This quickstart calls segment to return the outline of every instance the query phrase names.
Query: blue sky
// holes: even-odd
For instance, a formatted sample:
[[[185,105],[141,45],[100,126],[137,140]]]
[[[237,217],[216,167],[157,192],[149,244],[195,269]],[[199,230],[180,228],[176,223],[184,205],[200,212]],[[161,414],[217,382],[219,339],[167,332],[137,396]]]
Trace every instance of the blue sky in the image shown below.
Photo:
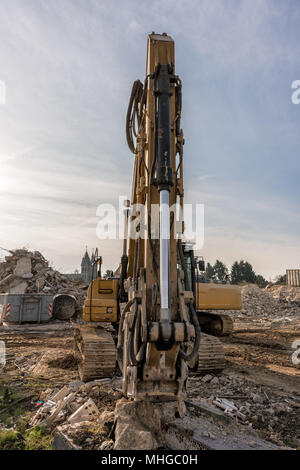
[[[100,248],[106,267],[116,268],[121,250],[121,242],[101,241],[96,238],[96,207],[102,202],[116,203],[118,194],[130,194],[133,162],[125,140],[125,115],[132,82],[137,78],[144,79],[147,33],[167,31],[176,41],[176,70],[183,80],[183,124],[185,136],[185,180],[186,202],[205,203],[205,242],[202,253],[210,263],[219,257],[229,265],[236,259],[248,259],[257,271],[269,278],[290,268],[299,266],[300,245],[299,240],[300,106],[291,103],[291,83],[300,78],[300,1],[251,0],[156,1],[46,0],[2,0],[0,23],[0,79],[6,83],[6,104],[0,106],[0,245],[10,249],[21,246],[41,250],[61,271],[73,271],[78,265],[85,246]]]

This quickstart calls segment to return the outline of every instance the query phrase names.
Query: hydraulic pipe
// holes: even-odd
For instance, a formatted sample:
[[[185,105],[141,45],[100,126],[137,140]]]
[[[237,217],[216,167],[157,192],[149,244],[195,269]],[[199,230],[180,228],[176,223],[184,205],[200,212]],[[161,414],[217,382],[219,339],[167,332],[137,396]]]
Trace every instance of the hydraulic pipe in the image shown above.
[[[124,201],[124,230],[123,249],[123,256],[126,256],[127,254],[127,247],[128,229],[128,214],[130,205],[130,201],[129,200],[125,200],[127,201]]]
[[[124,200],[124,230],[123,249],[123,253],[121,259],[121,263],[120,284],[120,297],[121,301],[127,301],[127,295],[124,288],[124,281],[126,277],[127,273],[128,260],[127,249],[128,227],[128,219],[129,213],[128,215],[130,205],[130,201],[126,200],[125,202]]]
[[[160,193],[160,284],[161,306],[160,320],[163,321],[170,320],[170,303],[169,299],[170,269],[170,220],[169,197],[169,192],[166,190],[162,190]]]
[[[168,64],[159,64],[156,71],[155,95],[156,95],[158,115],[157,116],[157,183],[160,194],[160,293],[161,299],[160,322],[170,323],[171,318],[170,305],[170,219],[169,194],[174,183],[174,174],[172,164],[171,131],[170,104],[170,98],[171,94],[170,85],[170,68]]]

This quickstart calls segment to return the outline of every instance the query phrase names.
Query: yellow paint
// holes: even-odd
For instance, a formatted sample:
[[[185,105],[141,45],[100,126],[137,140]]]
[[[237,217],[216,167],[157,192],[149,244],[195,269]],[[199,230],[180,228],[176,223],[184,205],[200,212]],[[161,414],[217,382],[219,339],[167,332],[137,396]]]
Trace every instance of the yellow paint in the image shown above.
[[[87,322],[117,322],[117,315],[118,311],[117,298],[119,283],[119,279],[103,279],[99,277],[90,284],[88,290],[87,297],[84,304],[83,313],[83,320]]]
[[[216,284],[212,282],[210,283],[197,283],[196,288],[196,304],[197,310],[211,310],[215,309],[226,310],[238,310],[242,308],[241,291],[239,287],[234,285],[226,284]]]

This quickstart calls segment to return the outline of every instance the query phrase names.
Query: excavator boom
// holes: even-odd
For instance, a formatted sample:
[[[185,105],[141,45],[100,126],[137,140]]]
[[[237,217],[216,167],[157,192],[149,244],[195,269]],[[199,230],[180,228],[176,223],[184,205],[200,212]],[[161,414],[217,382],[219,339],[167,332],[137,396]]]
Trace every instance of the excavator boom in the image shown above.
[[[126,134],[128,145],[134,157],[134,167],[131,198],[125,205],[125,231],[121,264],[116,277],[111,279],[102,279],[100,269],[90,285],[83,311],[84,325],[77,326],[75,339],[80,361],[79,370],[82,380],[114,374],[116,358],[123,375],[123,395],[136,399],[175,400],[182,404],[189,367],[194,371],[222,370],[225,364],[223,347],[218,338],[202,333],[200,345],[200,322],[206,332],[221,336],[230,331],[230,317],[221,314],[217,316],[207,311],[211,308],[239,308],[240,300],[236,290],[231,286],[197,285],[194,251],[181,241],[184,226],[182,218],[183,208],[183,132],[181,128],[182,90],[181,80],[175,72],[174,40],[165,33],[161,35],[153,33],[148,36],[147,49],[146,76],[143,84],[137,79],[133,85],[126,118]],[[196,312],[197,307],[205,312]],[[95,262],[101,264],[101,257]]]
[[[183,271],[178,268],[178,251],[177,228],[180,221],[176,220],[176,211],[169,210],[178,202],[183,203],[182,167],[182,158],[183,134],[180,126],[181,110],[181,82],[175,71],[174,40],[166,34],[159,35],[154,33],[148,36],[146,76],[143,86],[138,80],[134,83],[128,109],[126,127],[127,141],[135,159],[131,206],[130,225],[139,229],[136,234],[129,233],[128,267],[126,279],[120,279],[128,294],[128,302],[121,314],[118,345],[118,357],[122,357],[124,393],[133,397],[158,396],[181,397],[187,375],[186,355],[183,345],[199,336],[199,327],[196,316],[190,322],[190,311],[193,307],[193,292],[185,288]]]

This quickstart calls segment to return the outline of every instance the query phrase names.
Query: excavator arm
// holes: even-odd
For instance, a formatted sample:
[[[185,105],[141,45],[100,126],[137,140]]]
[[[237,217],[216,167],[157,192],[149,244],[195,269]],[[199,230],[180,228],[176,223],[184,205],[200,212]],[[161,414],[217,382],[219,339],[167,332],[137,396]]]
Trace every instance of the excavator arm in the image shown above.
[[[123,391],[125,395],[135,397],[155,397],[164,396],[181,398],[187,376],[187,360],[198,354],[200,330],[194,307],[193,293],[184,269],[184,260],[181,243],[177,238],[177,229],[183,221],[176,220],[175,202],[183,206],[183,176],[182,172],[183,146],[183,133],[180,126],[181,110],[181,81],[175,73],[174,40],[166,34],[159,35],[152,33],[148,38],[146,76],[143,86],[140,81],[134,81],[127,114],[126,131],[128,145],[134,156],[134,171],[129,222],[129,238],[128,254],[123,252],[123,273],[125,273],[124,263],[128,262],[126,273],[120,280],[122,291],[126,291],[129,299],[121,311],[117,351],[118,360],[123,373]],[[191,354],[186,352],[188,342],[193,345]],[[182,259],[178,270],[178,258]],[[134,226],[136,233],[131,233]]]
[[[115,370],[116,357],[123,376],[123,391],[125,396],[144,399],[177,399],[182,402],[189,368],[200,373],[210,370],[223,370],[225,363],[223,345],[216,336],[229,335],[232,328],[231,317],[222,313],[216,314],[208,310],[241,309],[240,291],[234,286],[196,281],[202,277],[197,273],[193,249],[180,241],[184,228],[182,219],[184,194],[183,187],[183,132],[181,128],[182,88],[180,79],[175,72],[174,40],[164,32],[161,36],[153,33],[148,36],[145,83],[136,80],[133,85],[126,118],[126,134],[128,145],[134,157],[134,165],[131,200],[125,203],[125,230],[121,263],[116,278],[106,279],[101,278],[101,257],[96,257],[94,269],[96,275],[90,284],[83,310],[83,324],[75,327],[75,347],[79,360],[79,372],[82,380],[113,375]],[[202,271],[205,265],[203,261],[197,264]],[[116,336],[111,326],[119,330]],[[201,333],[200,345],[200,325],[205,333]]]

